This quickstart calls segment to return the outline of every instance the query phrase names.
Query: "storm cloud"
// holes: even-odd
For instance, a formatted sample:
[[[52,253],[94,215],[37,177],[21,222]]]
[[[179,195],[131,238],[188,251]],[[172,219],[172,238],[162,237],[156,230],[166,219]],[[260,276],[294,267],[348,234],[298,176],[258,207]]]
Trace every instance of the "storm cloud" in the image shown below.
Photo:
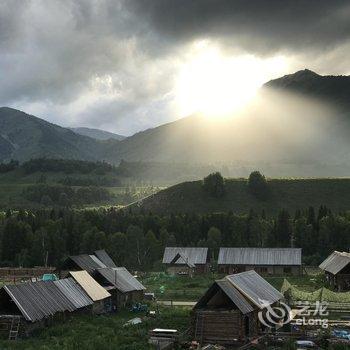
[[[350,53],[350,4],[346,1],[297,1],[185,0],[152,0],[98,1],[34,0],[30,1],[0,0],[0,104],[21,109],[62,125],[99,127],[115,132],[128,134],[178,118],[173,107],[174,81],[189,45],[197,40],[208,40],[218,45],[228,54],[247,53],[262,57],[283,54],[290,58],[289,72],[307,67],[323,74],[350,74],[346,59]]]

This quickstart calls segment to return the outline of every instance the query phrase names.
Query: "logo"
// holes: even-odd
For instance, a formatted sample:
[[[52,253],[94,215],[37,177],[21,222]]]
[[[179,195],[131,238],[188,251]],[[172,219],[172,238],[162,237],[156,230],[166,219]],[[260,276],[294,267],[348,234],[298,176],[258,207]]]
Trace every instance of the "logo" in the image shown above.
[[[263,306],[263,310],[259,311],[258,316],[260,322],[265,326],[269,328],[272,328],[276,326],[280,327],[286,324],[290,323],[292,312],[291,307],[281,301],[278,306],[271,306],[269,302],[265,300],[259,299],[259,303]]]
[[[328,319],[320,316],[328,316],[329,312],[327,311],[328,303],[318,301],[313,304],[307,301],[299,301],[296,305],[296,309],[292,311],[290,306],[282,302],[275,306],[271,306],[267,300],[258,299],[263,309],[259,311],[258,316],[260,323],[269,328],[281,327],[286,324],[291,323],[297,326],[320,326],[323,328],[328,328]]]

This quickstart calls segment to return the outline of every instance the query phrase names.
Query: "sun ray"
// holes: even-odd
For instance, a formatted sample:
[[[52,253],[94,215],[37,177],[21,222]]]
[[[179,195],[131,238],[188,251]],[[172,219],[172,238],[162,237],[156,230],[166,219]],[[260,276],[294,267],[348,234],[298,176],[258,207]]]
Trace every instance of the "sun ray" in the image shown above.
[[[191,53],[189,59],[183,64],[177,77],[175,93],[176,97],[176,102],[180,116],[184,116],[196,113],[212,118],[224,117],[238,111],[246,105],[256,94],[261,85],[273,76],[279,76],[286,68],[286,60],[281,56],[277,56],[270,58],[259,58],[252,55],[228,56],[224,55],[218,48],[205,45],[197,45],[193,53]]]

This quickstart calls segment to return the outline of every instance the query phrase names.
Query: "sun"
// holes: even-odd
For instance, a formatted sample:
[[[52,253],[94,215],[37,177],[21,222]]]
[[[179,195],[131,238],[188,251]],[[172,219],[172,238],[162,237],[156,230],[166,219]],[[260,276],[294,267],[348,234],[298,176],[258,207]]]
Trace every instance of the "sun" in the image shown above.
[[[261,59],[252,55],[226,56],[216,47],[210,47],[210,45],[201,43],[196,45],[189,55],[187,59],[181,67],[176,80],[176,87],[175,92],[177,108],[180,115],[184,116],[198,113],[206,117],[215,118],[230,116],[244,107],[248,102],[252,100],[263,83],[272,78],[278,76],[286,69],[285,59],[281,56]]]

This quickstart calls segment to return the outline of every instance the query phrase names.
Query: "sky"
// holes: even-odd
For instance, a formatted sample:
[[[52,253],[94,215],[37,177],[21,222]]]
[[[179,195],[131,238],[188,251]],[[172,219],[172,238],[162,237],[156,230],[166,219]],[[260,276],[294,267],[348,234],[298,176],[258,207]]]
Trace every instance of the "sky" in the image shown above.
[[[0,105],[16,108],[63,126],[81,126],[97,128],[127,135],[177,119],[200,110],[210,111],[221,106],[232,108],[231,102],[244,99],[239,93],[262,84],[267,80],[307,68],[320,74],[349,75],[350,35],[350,1],[282,0],[147,0],[73,0],[0,0]]]

